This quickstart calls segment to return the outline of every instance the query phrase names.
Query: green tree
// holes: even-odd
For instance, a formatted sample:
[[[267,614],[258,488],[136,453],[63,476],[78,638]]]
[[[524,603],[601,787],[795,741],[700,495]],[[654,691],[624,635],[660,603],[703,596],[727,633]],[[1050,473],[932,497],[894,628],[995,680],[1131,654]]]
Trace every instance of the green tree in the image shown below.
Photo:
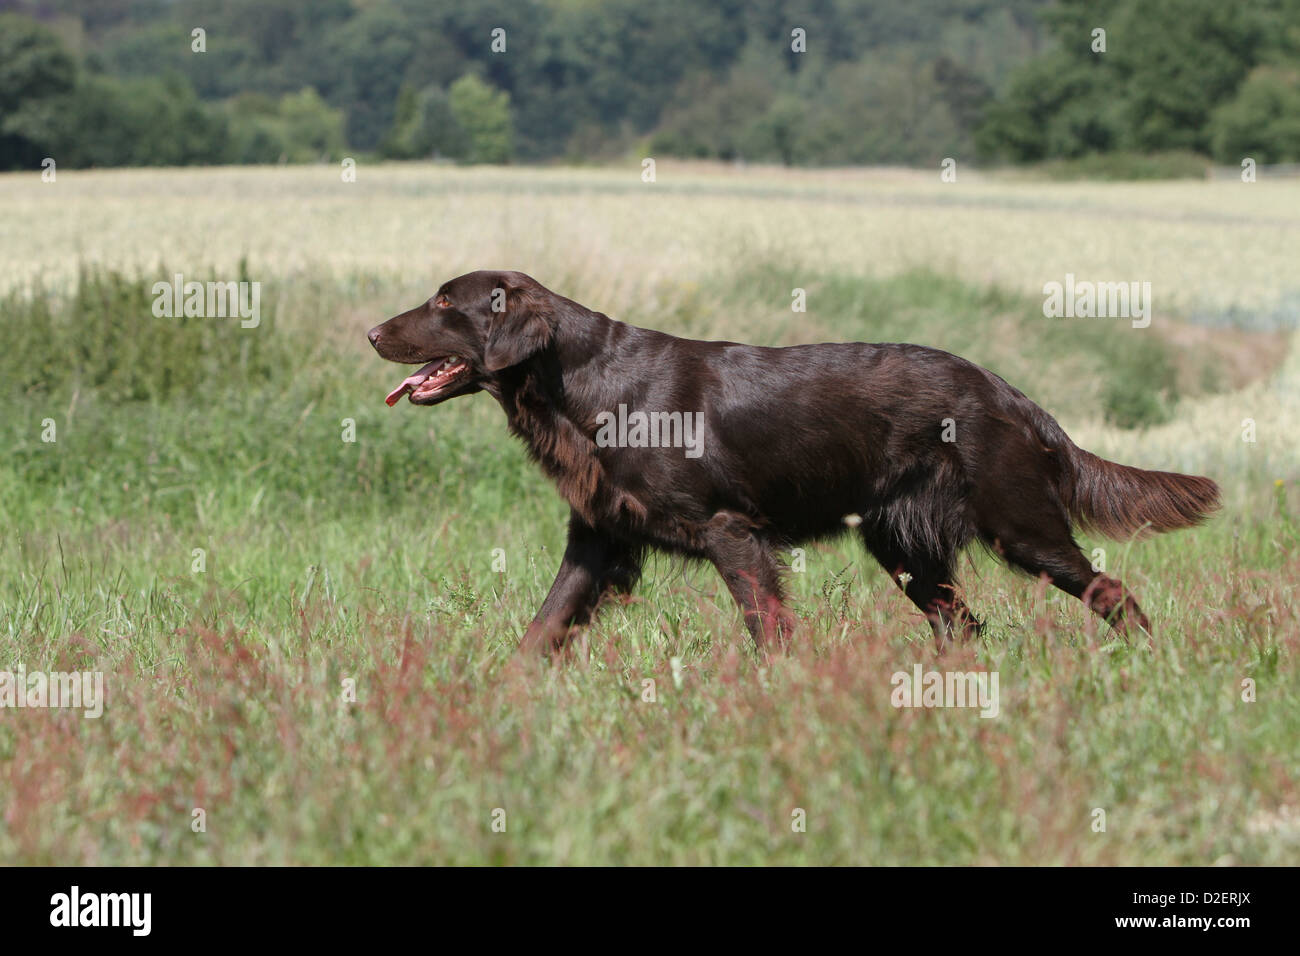
[[[780,63],[780,51],[769,44],[750,43],[722,83],[705,71],[693,72],[682,80],[664,112],[664,119],[651,142],[651,150],[672,155],[734,159],[794,161],[790,132],[784,111],[769,117],[780,77],[773,77],[773,63]]]
[[[445,156],[458,159],[464,157],[466,146],[465,137],[452,112],[448,95],[436,86],[430,86],[417,93],[409,87],[403,89],[396,108],[394,125],[380,147],[385,156],[402,159],[426,158],[432,156]]]
[[[1056,49],[1023,65],[1014,73],[1005,95],[987,111],[976,137],[984,152],[1022,161],[1121,150],[1140,152],[1189,150],[1207,154],[1211,148],[1211,117],[1220,105],[1230,100],[1253,67],[1289,52],[1300,42],[1296,27],[1297,0],[1262,0],[1249,4],[1224,4],[1218,0],[1062,0],[1044,15]],[[1105,29],[1105,50],[1093,50],[1093,30]],[[1228,138],[1229,119],[1219,121],[1221,136]]]
[[[312,87],[305,87],[296,93],[290,93],[281,98],[278,112],[284,124],[294,160],[328,160],[340,157],[344,149],[344,117],[342,111],[329,106]]]
[[[221,111],[200,101],[186,80],[180,76],[144,79],[121,79],[88,73],[64,99],[57,112],[57,123],[51,134],[56,157],[64,155],[71,166],[149,165],[154,166],[218,163],[227,160],[230,129]]]
[[[15,168],[35,165],[51,150],[53,133],[59,127],[57,111],[76,80],[75,61],[52,32],[28,18],[10,14],[0,14],[0,168]]]
[[[944,99],[942,86],[935,80],[932,65],[917,53],[905,51],[837,65],[828,74],[821,93],[810,101],[812,105],[806,123],[806,150],[820,162],[840,165],[903,162],[937,167],[943,157],[965,155],[963,136]]]
[[[229,158],[232,162],[244,164],[269,164],[287,160],[291,151],[286,127],[280,117],[277,104],[273,98],[263,93],[246,91],[230,99],[226,105],[230,126]]]
[[[764,114],[747,128],[741,147],[741,154],[756,159],[776,159],[787,167],[807,158],[805,151],[801,147],[801,137],[807,112],[803,99],[792,94],[786,93],[778,96]]]
[[[1033,61],[1016,74],[1006,98],[988,106],[983,124],[977,129],[976,140],[983,153],[1002,156],[1020,162],[1033,161],[1051,157],[1074,157],[1115,148],[1122,131],[1120,94],[1113,77],[1102,65],[1059,52]]]
[[[1231,96],[1264,52],[1269,22],[1259,9],[1211,0],[1164,0],[1160,3],[1129,3],[1111,40],[1115,47],[1104,56],[1113,58],[1114,68],[1124,82],[1126,110],[1123,147],[1145,151],[1189,149],[1208,154],[1210,148],[1209,117],[1215,106]]]
[[[1218,107],[1211,118],[1210,127],[1214,157],[1221,162],[1235,165],[1248,156],[1260,163],[1300,161],[1300,64],[1294,63],[1284,66],[1261,66],[1252,71],[1235,96]]]
[[[469,163],[506,163],[512,158],[513,126],[508,92],[496,90],[473,74],[467,74],[453,83],[448,92],[448,103],[451,114],[464,139],[464,150],[460,157]]]
[[[379,144],[379,151],[384,156],[401,159],[408,159],[419,155],[413,142],[417,123],[416,116],[417,91],[409,85],[404,85],[399,92],[394,109],[393,124]]]
[[[330,35],[326,52],[334,87],[330,95],[332,102],[347,104],[346,140],[358,148],[367,149],[376,147],[393,124],[393,111],[402,85],[403,75],[417,51],[408,20],[401,10],[387,4],[367,5]],[[331,78],[322,76],[322,82],[329,83]]]

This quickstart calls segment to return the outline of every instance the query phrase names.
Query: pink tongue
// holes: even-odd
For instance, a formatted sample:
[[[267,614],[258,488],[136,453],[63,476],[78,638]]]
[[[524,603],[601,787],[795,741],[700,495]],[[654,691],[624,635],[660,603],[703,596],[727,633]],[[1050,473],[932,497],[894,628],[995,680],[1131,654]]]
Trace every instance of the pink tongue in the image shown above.
[[[437,359],[421,368],[406,379],[386,397],[386,404],[391,407],[397,403],[404,394],[420,385],[430,377],[438,367],[443,364],[444,359]]]

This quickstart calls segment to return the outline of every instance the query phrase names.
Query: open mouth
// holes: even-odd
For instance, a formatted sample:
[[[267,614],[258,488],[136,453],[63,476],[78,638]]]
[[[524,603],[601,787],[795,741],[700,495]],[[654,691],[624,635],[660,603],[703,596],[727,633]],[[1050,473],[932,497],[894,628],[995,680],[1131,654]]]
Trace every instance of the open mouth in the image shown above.
[[[424,402],[444,391],[455,382],[464,377],[469,371],[468,362],[457,356],[450,356],[433,360],[408,377],[386,397],[386,402],[391,408],[405,394],[409,393],[409,400],[414,403]]]

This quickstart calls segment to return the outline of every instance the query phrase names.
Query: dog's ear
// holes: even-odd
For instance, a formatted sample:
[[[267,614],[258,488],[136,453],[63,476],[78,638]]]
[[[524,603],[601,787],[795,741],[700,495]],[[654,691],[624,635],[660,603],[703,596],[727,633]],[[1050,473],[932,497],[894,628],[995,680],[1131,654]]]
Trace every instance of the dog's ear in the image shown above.
[[[487,372],[496,372],[519,364],[548,344],[554,333],[555,316],[550,294],[535,281],[521,274],[513,274],[502,277],[492,292],[490,301],[493,315],[484,352],[484,365]]]

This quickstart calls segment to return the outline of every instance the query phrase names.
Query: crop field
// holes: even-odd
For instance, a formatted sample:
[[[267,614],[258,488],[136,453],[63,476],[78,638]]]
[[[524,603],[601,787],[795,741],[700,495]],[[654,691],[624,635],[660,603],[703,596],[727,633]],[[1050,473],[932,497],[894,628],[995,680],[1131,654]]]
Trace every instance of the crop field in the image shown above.
[[[0,861],[31,864],[1295,864],[1300,858],[1300,180],[1047,183],[1021,177],[883,169],[803,172],[662,161],[648,183],[639,166],[533,169],[360,164],[351,183],[334,166],[98,171],[0,175],[0,692],[7,671],[101,673],[103,714],[42,706],[0,707]],[[1223,486],[1223,511],[1198,529],[1123,543],[1080,537],[1084,549],[1134,589],[1156,635],[1126,644],[1072,599],[973,550],[960,570],[968,602],[988,624],[980,640],[937,655],[928,625],[851,536],[788,555],[788,585],[802,628],[791,656],[761,659],[713,568],[659,556],[631,598],[608,607],[560,663],[517,659],[513,650],[558,569],[568,508],[507,432],[501,410],[483,393],[429,409],[383,401],[407,370],[378,359],[363,332],[427,298],[442,280],[476,268],[514,268],[611,317],[681,335],[779,345],[832,340],[908,341],[945,348],[993,369],[1055,415],[1079,445],[1126,464],[1212,476]],[[1151,323],[1044,315],[1044,284],[1077,280],[1151,283]],[[916,668],[997,673],[998,710],[894,707],[891,675]],[[258,319],[159,315],[156,286],[183,280],[258,283]]]

